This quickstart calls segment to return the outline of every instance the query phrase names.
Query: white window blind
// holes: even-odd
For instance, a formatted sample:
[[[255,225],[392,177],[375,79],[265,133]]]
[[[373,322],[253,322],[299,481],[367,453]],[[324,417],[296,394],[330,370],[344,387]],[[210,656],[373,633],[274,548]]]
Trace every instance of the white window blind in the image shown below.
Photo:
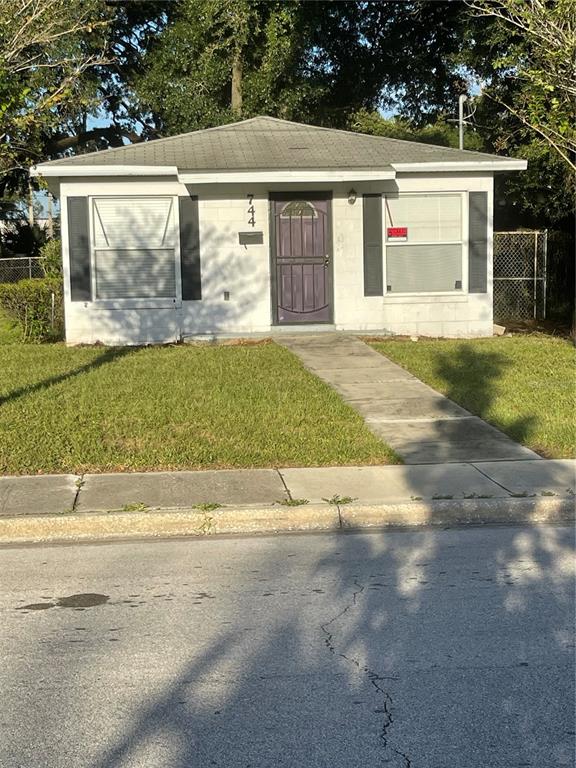
[[[174,231],[172,210],[173,198],[94,198],[94,242],[96,248],[122,248],[145,247],[154,248],[174,245]]]
[[[174,298],[176,294],[175,252],[176,234],[172,197],[149,197],[143,198],[117,197],[113,198],[94,198],[92,211],[93,229],[93,246],[96,299]]]
[[[401,195],[396,197],[386,196],[387,227],[408,227],[408,233],[407,242],[413,243],[422,242],[440,242],[461,241],[462,235],[462,203],[460,195]]]
[[[462,249],[460,244],[427,244],[425,245],[393,246],[387,245],[387,266],[386,279],[389,292],[426,292],[462,290]]]
[[[174,298],[175,292],[174,249],[109,249],[95,251],[96,299],[145,298]]]

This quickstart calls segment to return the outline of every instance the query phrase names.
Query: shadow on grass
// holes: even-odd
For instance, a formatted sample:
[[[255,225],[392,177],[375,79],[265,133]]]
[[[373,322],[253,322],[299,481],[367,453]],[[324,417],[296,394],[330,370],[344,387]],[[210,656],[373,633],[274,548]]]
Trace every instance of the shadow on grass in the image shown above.
[[[16,400],[24,396],[44,390],[73,378],[79,375],[99,368],[120,359],[143,348],[141,347],[108,347],[100,355],[93,360],[79,367],[61,374],[45,379],[29,386],[24,386],[14,390],[3,396],[0,396],[0,406]]]
[[[448,398],[505,432],[513,439],[525,445],[536,426],[536,419],[532,414],[515,417],[511,414],[506,423],[494,424],[490,411],[498,396],[497,385],[503,374],[511,364],[510,360],[504,355],[498,352],[481,350],[462,343],[456,353],[438,351],[434,367],[434,373],[444,384],[446,388],[445,393]]]

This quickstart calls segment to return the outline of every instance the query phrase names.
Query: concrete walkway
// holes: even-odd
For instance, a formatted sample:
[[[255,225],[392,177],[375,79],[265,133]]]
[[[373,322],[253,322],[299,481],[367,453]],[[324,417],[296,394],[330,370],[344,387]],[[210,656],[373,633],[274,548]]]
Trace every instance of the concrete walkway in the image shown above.
[[[540,456],[515,442],[498,430],[437,392],[357,338],[348,335],[327,333],[323,334],[300,334],[278,336],[275,340],[298,356],[309,370],[333,387],[343,399],[363,416],[369,428],[400,455],[407,464],[525,460],[541,460]]]
[[[115,510],[134,512],[150,509],[189,509],[197,505],[217,505],[240,507],[283,507],[282,501],[305,500],[311,504],[322,504],[346,497],[361,504],[400,504],[452,500],[460,505],[470,500],[510,501],[519,497],[539,499],[573,499],[576,488],[576,460],[520,461],[408,466],[375,466],[167,472],[0,477],[0,519],[25,516],[60,516],[64,521],[70,513],[108,512]],[[308,508],[302,506],[284,507],[291,513]]]

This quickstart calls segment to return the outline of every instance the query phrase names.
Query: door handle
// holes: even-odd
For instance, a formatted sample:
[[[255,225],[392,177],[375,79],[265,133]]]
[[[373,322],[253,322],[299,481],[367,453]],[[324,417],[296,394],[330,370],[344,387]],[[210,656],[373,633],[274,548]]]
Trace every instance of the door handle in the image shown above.
[[[329,265],[330,259],[329,255],[325,255],[324,260],[324,267],[328,267]]]

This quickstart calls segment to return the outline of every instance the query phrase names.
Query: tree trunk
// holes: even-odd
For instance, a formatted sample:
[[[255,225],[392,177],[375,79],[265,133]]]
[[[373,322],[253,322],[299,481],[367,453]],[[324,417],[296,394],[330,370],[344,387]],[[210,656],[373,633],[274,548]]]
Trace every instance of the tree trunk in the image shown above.
[[[240,50],[237,49],[234,53],[232,65],[231,99],[231,107],[233,112],[240,116],[242,111],[242,56]]]

